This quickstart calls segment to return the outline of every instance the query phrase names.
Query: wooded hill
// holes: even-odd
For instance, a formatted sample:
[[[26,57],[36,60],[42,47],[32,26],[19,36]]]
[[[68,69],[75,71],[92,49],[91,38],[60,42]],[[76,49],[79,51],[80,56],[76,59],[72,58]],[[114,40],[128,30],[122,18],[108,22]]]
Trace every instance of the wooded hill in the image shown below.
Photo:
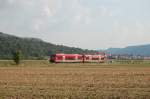
[[[125,54],[137,56],[139,55],[142,56],[150,56],[150,44],[145,45],[134,46],[130,46],[123,48],[111,48],[107,50],[107,52],[112,54],[119,55],[124,55]]]
[[[13,55],[14,52],[18,50],[20,50],[22,53],[23,58],[26,59],[42,59],[51,55],[51,54],[58,53],[68,53],[72,54],[70,53],[83,54],[90,53],[94,53],[97,52],[93,50],[81,49],[82,48],[69,47],[61,45],[57,45],[46,42],[43,41],[43,40],[35,38],[24,38],[18,37],[11,35],[10,35],[3,33],[0,32],[0,59],[12,59]]]

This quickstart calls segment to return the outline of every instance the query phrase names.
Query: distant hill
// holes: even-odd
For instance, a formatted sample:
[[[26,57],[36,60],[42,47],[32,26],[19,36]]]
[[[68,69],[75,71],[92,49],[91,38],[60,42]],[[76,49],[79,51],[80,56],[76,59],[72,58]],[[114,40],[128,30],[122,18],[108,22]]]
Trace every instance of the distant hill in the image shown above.
[[[107,49],[107,52],[113,54],[122,54],[135,55],[149,56],[150,56],[150,44],[146,45],[135,46],[131,46],[124,48],[111,48]]]
[[[22,53],[24,58],[27,59],[41,59],[52,54],[57,53],[82,53],[80,54],[87,53],[94,53],[97,51],[82,49],[73,47],[69,47],[61,45],[57,45],[46,42],[43,41],[43,40],[35,38],[24,38],[18,37],[11,35],[10,35],[3,33],[0,32],[0,59],[11,59],[13,55],[13,53],[17,50],[21,50]]]

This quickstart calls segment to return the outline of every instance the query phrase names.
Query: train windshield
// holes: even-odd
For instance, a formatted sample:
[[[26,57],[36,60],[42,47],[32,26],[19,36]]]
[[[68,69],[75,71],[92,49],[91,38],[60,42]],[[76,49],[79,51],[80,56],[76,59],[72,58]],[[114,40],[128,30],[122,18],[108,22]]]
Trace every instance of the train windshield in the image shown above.
[[[50,62],[55,62],[55,59],[56,55],[51,55],[50,58]]]

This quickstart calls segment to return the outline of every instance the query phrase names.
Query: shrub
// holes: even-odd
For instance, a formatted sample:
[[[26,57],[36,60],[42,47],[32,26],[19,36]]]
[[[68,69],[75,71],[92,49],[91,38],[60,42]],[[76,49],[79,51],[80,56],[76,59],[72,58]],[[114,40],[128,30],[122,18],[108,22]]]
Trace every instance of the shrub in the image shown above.
[[[16,51],[14,54],[14,55],[13,59],[16,64],[19,65],[21,60],[21,51],[19,50],[20,51]]]

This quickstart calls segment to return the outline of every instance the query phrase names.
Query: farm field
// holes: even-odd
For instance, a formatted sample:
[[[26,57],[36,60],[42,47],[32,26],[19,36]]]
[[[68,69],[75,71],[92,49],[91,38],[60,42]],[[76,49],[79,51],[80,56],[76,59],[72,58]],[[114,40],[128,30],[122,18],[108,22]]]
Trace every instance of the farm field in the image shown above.
[[[90,64],[90,63],[83,64],[79,63],[73,64],[50,64],[46,61],[24,61],[21,65],[17,66],[12,63],[14,62],[8,61],[0,61],[0,99],[150,99],[150,64],[98,64],[94,63]]]

